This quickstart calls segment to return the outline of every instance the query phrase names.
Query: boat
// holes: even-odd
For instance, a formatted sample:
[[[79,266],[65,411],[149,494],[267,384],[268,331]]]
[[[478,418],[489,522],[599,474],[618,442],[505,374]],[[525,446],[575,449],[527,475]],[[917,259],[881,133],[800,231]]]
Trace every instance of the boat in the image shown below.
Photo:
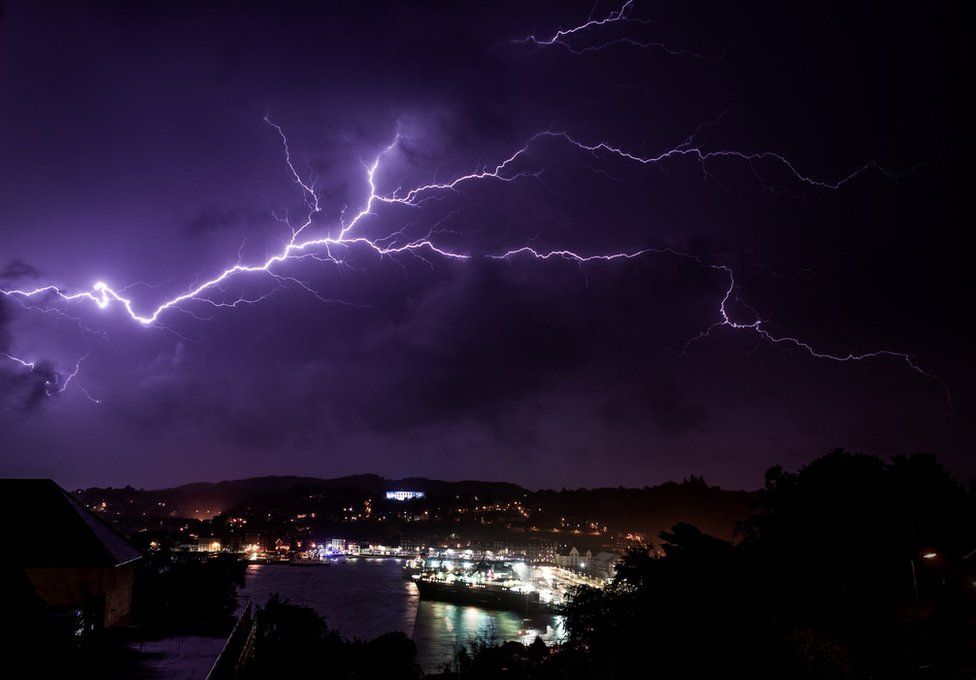
[[[467,583],[460,581],[445,581],[421,577],[414,579],[422,598],[455,603],[481,606],[486,608],[505,609],[525,614],[535,614],[549,611],[549,605],[540,601],[539,593],[532,591],[520,591],[498,585]]]
[[[458,565],[450,560],[432,560],[423,566],[416,563],[405,565],[405,575],[409,572],[409,578],[415,582],[422,598],[515,611],[524,614],[534,614],[550,611],[550,604],[540,599],[540,593],[524,578],[526,565],[520,564],[520,574],[510,564],[499,562],[490,563],[483,558],[475,565],[469,563]]]
[[[328,566],[337,560],[337,558],[330,556],[323,558],[293,557],[286,563],[292,566]]]

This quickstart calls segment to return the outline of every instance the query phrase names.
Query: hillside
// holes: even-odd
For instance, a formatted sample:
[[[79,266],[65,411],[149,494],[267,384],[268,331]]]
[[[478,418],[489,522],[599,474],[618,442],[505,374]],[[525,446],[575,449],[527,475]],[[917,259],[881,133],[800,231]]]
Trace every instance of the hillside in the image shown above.
[[[165,489],[147,490],[130,488],[92,488],[76,491],[74,495],[90,506],[98,506],[104,502],[106,506],[124,510],[125,514],[144,513],[148,516],[172,516],[198,518],[208,518],[238,506],[258,496],[286,492],[297,487],[356,489],[371,495],[382,495],[386,490],[405,489],[424,491],[429,494],[456,495],[466,496],[488,494],[496,498],[511,498],[521,496],[528,492],[516,484],[470,480],[452,482],[423,478],[387,479],[375,474],[363,474],[329,479],[297,476],[268,476],[216,482],[198,482]]]
[[[329,479],[295,476],[272,476],[208,483],[195,483],[159,490],[95,488],[75,492],[79,498],[108,519],[131,527],[152,519],[175,518],[206,519],[233,516],[248,518],[251,529],[282,522],[293,523],[289,518],[314,517],[316,521],[304,520],[302,524],[334,529],[358,518],[357,531],[370,532],[370,524],[360,514],[372,498],[374,510],[384,516],[384,531],[396,529],[401,511],[423,516],[426,522],[411,529],[449,533],[463,523],[466,532],[507,530],[558,535],[574,541],[599,540],[608,534],[639,534],[650,541],[679,522],[688,522],[717,537],[732,540],[737,522],[747,517],[753,493],[710,486],[698,477],[651,487],[529,491],[515,484],[469,480],[453,482],[423,478],[387,479],[370,473]],[[426,492],[428,498],[405,506],[383,500],[384,492],[398,488]]]

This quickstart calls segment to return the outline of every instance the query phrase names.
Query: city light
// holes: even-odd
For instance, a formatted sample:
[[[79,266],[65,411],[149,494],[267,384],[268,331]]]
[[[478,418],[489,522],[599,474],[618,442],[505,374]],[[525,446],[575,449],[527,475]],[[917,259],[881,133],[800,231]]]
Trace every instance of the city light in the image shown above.
[[[386,499],[390,500],[403,501],[418,499],[422,499],[425,497],[425,493],[421,491],[407,490],[395,490],[391,491],[387,491],[385,494]]]

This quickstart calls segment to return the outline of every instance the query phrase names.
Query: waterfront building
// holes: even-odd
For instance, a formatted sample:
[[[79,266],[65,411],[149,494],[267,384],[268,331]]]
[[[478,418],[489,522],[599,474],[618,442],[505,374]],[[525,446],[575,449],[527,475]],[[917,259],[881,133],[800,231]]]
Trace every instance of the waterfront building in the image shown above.
[[[205,552],[209,553],[214,552],[220,552],[222,548],[222,542],[216,537],[211,536],[207,537],[200,537],[197,542],[196,549],[199,552]]]
[[[570,550],[568,554],[557,554],[555,557],[555,564],[560,567],[573,570],[582,571],[586,569],[588,560],[593,554],[588,550],[582,555],[574,545]]]
[[[619,554],[608,552],[600,552],[595,555],[589,550],[582,554],[574,545],[567,554],[555,554],[555,562],[556,566],[586,574],[601,579],[611,579],[615,574],[615,568],[620,559]]]
[[[267,542],[265,537],[259,533],[250,532],[244,534],[243,545],[245,546],[244,551],[249,552],[252,550],[260,552],[265,550],[267,547]]]
[[[620,561],[620,557],[618,554],[609,552],[600,552],[591,556],[588,562],[587,573],[597,578],[610,579],[614,577],[616,572],[616,566]]]

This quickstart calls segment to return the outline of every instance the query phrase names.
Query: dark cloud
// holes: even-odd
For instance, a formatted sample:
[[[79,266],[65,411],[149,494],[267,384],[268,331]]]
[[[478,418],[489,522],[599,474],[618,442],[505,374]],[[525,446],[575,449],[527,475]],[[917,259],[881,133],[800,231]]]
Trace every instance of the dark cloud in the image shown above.
[[[47,386],[57,379],[57,375],[47,361],[36,362],[33,367],[25,367],[10,356],[11,335],[9,330],[10,314],[7,301],[0,300],[0,414],[15,414],[19,416],[33,411],[39,407],[47,396]]]
[[[31,370],[16,366],[4,365],[0,370],[0,413],[15,414],[19,416],[30,413],[40,408],[45,400],[49,398],[48,386],[57,380],[57,374],[48,362],[37,362]]]
[[[192,234],[198,234],[227,229],[232,227],[241,232],[246,228],[258,225],[267,224],[272,218],[267,212],[248,211],[240,208],[211,205],[198,212],[186,222],[186,230]]]
[[[0,280],[17,280],[25,278],[37,278],[41,273],[38,269],[26,262],[18,258],[12,258],[7,263],[0,271]]]
[[[963,305],[974,292],[963,234],[971,176],[970,108],[959,95],[972,45],[950,9],[845,8],[840,14],[806,6],[662,4],[639,6],[649,38],[725,57],[709,61],[620,45],[588,55],[511,45],[510,38],[549,31],[612,8],[581,3],[369,3],[209,5],[146,3],[127,5],[5,3],[0,44],[0,156],[18,161],[0,166],[0,249],[22,255],[0,269],[3,281],[30,280],[78,291],[100,281],[124,287],[142,312],[235,264],[262,262],[292,235],[278,217],[301,223],[310,209],[284,162],[282,143],[266,114],[287,133],[292,165],[316,186],[322,203],[307,233],[332,234],[362,208],[368,192],[365,166],[400,133],[374,180],[384,192],[494,167],[539,130],[562,130],[650,155],[672,148],[710,120],[696,139],[704,148],[783,152],[811,177],[835,180],[871,158],[892,169],[919,168],[897,180],[869,172],[835,192],[800,186],[779,164],[679,158],[652,167],[580,151],[557,139],[540,140],[511,167],[532,174],[517,182],[468,182],[416,208],[380,204],[355,227],[357,236],[418,238],[434,230],[439,245],[476,256],[461,263],[424,252],[382,258],[366,247],[335,248],[340,264],[307,258],[225,282],[209,299],[166,311],[156,328],[132,323],[118,306],[59,305],[49,296],[33,311],[0,299],[0,349],[46,359],[31,371],[0,361],[8,468],[64,469],[65,482],[158,484],[250,474],[362,472],[496,478],[546,485],[642,483],[703,472],[716,482],[755,486],[767,464],[801,460],[838,445],[877,453],[932,448],[965,474],[975,471],[965,452],[972,445],[973,332]],[[726,327],[698,339],[713,322],[730,283],[722,265],[735,267],[738,287],[727,308],[740,321],[769,318],[769,329],[803,338],[826,352],[907,351],[951,388],[958,416],[949,418],[941,385],[896,360],[834,364]],[[673,247],[700,259],[655,255],[611,263],[479,258],[528,243],[542,250],[572,248],[586,253]],[[44,383],[66,373],[87,355],[71,390],[43,399]],[[266,296],[230,310],[220,304]]]

